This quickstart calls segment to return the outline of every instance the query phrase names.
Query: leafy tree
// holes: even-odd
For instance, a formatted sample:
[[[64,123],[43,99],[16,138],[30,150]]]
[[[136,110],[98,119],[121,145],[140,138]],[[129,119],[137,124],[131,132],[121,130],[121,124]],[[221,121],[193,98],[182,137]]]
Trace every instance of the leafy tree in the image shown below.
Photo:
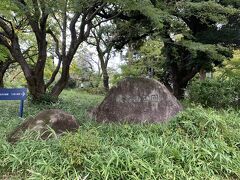
[[[175,19],[174,18],[170,21],[165,23],[166,30],[163,31],[164,43],[164,51],[166,58],[166,66],[165,75],[163,79],[166,84],[170,84],[172,87],[174,95],[178,98],[183,98],[184,94],[184,90],[191,79],[202,69],[210,71],[214,68],[212,67],[221,65],[225,58],[232,58],[232,52],[230,48],[226,47],[220,42],[212,41],[205,42],[204,39],[207,39],[207,32],[217,29],[219,24],[223,25],[228,23],[229,19],[232,15],[236,14],[237,10],[233,8],[223,6],[218,3],[210,1],[197,2],[191,1],[193,2],[186,2],[176,3],[173,12]],[[182,39],[178,41],[174,39],[174,35],[180,33],[183,35]],[[199,35],[205,32],[206,36],[203,38]]]
[[[5,32],[0,34],[0,39],[9,50],[14,58],[20,65],[26,78],[29,90],[34,99],[38,100],[45,94],[50,85],[54,82],[59,71],[61,68],[61,73],[60,77],[50,91],[51,96],[57,98],[66,85],[69,78],[69,72],[71,63],[78,48],[89,36],[91,29],[120,15],[123,10],[126,11],[133,10],[142,12],[149,16],[152,14],[150,1],[146,0],[142,0],[141,3],[127,0],[123,1],[105,1],[95,0],[87,1],[73,0],[75,1],[63,0],[59,1],[53,0],[46,1],[42,0],[4,0],[1,5],[0,9],[6,9],[9,11],[2,11],[0,15],[0,27]],[[22,51],[21,40],[18,30],[23,30],[28,33],[32,33],[35,38],[35,42],[33,45],[37,51],[37,55],[35,63],[30,63],[24,56]],[[55,41],[55,52],[58,58],[59,62],[52,74],[51,78],[46,83],[44,79],[44,71],[48,56],[48,44],[49,36]],[[95,23],[94,19],[98,16],[105,18],[100,22]],[[142,2],[146,6],[142,8]]]
[[[120,47],[126,44],[126,42],[136,44],[134,40],[140,42],[147,37],[152,36],[160,36],[164,43],[164,48],[162,49],[165,56],[164,69],[164,75],[158,77],[164,82],[177,98],[181,99],[184,95],[184,91],[189,81],[201,70],[211,71],[216,66],[220,66],[225,59],[232,57],[232,50],[230,47],[236,38],[235,36],[231,41],[226,37],[218,38],[223,31],[223,29],[227,31],[232,25],[236,26],[240,22],[233,21],[233,17],[237,17],[239,13],[237,9],[233,7],[225,0],[225,4],[221,4],[221,2],[199,0],[185,1],[171,1],[160,0],[152,2],[154,6],[162,11],[162,16],[163,28],[158,28],[145,16],[140,17],[134,15],[136,14],[129,13],[127,18],[121,18],[125,20],[118,25],[119,33],[120,38],[125,37],[125,41],[119,41]],[[135,23],[141,26],[140,32],[126,34],[129,32],[134,32],[136,27]],[[121,30],[122,26],[126,30]]]
[[[92,37],[88,42],[91,46],[92,44],[96,49],[99,61],[100,61],[100,65],[103,79],[103,85],[106,92],[109,91],[109,80],[108,67],[108,63],[111,57],[114,43],[111,41],[113,37],[112,37],[115,30],[115,29],[114,25],[109,22],[109,23],[104,24],[97,27],[91,31]]]
[[[148,76],[149,77],[153,76],[156,78],[160,76],[163,72],[163,65],[164,61],[162,53],[163,44],[160,40],[152,39],[145,41],[139,48],[139,49],[132,52],[129,49],[124,57],[126,63],[121,66],[122,73],[121,74],[122,77],[128,77],[126,76],[135,77],[144,76],[144,77]],[[154,74],[149,74],[152,73]]]

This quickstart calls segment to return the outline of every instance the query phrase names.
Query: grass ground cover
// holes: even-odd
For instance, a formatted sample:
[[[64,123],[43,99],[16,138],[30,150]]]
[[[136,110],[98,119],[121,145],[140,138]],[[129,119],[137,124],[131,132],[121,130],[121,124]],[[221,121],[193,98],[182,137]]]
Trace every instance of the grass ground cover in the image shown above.
[[[64,91],[59,102],[54,104],[48,104],[34,105],[26,102],[25,117],[35,114],[41,110],[51,108],[60,108],[74,115],[79,121],[81,127],[77,133],[73,134],[67,134],[59,139],[52,139],[47,141],[37,140],[27,133],[24,139],[14,146],[6,142],[6,134],[22,121],[17,116],[18,102],[1,102],[0,111],[1,111],[0,124],[0,179],[240,179],[240,113],[234,110],[223,110],[219,111],[211,109],[205,109],[199,106],[192,106],[187,108],[169,123],[163,124],[103,124],[97,123],[87,116],[86,110],[98,104],[104,98],[101,96],[95,96],[76,91]]]

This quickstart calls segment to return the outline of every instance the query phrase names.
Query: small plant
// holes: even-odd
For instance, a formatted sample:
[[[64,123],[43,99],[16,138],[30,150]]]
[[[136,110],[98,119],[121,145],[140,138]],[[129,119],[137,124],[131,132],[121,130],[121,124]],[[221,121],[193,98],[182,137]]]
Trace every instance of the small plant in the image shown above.
[[[99,139],[97,135],[97,132],[92,130],[90,131],[83,130],[79,130],[78,133],[73,134],[69,133],[67,134],[61,139],[60,144],[63,151],[65,153],[72,159],[73,164],[78,165],[82,165],[83,161],[84,161],[85,157],[88,157],[99,148]]]

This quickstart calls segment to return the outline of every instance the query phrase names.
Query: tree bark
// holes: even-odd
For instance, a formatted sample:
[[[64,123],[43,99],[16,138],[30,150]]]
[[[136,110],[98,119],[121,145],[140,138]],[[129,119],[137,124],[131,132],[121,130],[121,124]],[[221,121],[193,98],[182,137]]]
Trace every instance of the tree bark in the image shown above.
[[[202,70],[201,68],[199,72],[200,76],[200,80],[202,81],[206,79],[206,72],[202,67]]]
[[[69,73],[71,61],[69,58],[68,60],[65,56],[65,59],[63,59],[62,67],[62,71],[60,79],[58,81],[53,88],[51,92],[51,94],[54,98],[58,98],[58,97],[63,90],[66,86],[68,82],[70,75]]]
[[[103,55],[102,51],[98,50],[98,55],[100,62],[102,73],[103,81],[103,85],[106,92],[110,91],[109,90],[109,77],[107,69],[107,65],[108,61],[106,60],[105,62],[104,57],[104,53]]]
[[[201,67],[192,66],[190,69],[187,65],[188,61],[190,61],[191,56],[189,56],[189,52],[183,48],[179,46],[175,46],[174,42],[171,39],[167,34],[165,38],[169,40],[164,42],[166,59],[166,65],[165,80],[165,84],[172,85],[172,92],[175,97],[180,100],[184,98],[185,90],[187,86],[189,81],[200,71]]]
[[[4,88],[3,75],[4,74],[0,73],[0,88]]]
[[[106,92],[110,91],[109,90],[109,77],[106,69],[102,71],[103,73],[103,85]]]
[[[187,86],[187,83],[182,84],[182,83],[175,81],[173,83],[173,94],[176,98],[180,100],[183,99],[184,99],[185,94],[185,90]]]
[[[4,62],[0,62],[0,88],[4,88],[4,80],[3,79],[6,72],[9,67],[13,62],[12,60],[8,59],[8,60]]]

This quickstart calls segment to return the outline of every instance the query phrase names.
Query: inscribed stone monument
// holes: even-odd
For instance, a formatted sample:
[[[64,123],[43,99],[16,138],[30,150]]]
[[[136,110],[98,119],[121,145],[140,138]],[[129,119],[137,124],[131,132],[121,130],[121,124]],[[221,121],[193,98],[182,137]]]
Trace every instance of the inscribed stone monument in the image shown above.
[[[157,81],[152,79],[142,78],[127,78],[122,81],[115,87],[111,89],[108,95],[100,105],[92,111],[92,115],[97,121],[102,122],[110,122],[114,121],[117,122],[121,121],[140,122],[163,122],[168,120],[182,110],[182,107],[178,101],[168,90],[164,85]]]

